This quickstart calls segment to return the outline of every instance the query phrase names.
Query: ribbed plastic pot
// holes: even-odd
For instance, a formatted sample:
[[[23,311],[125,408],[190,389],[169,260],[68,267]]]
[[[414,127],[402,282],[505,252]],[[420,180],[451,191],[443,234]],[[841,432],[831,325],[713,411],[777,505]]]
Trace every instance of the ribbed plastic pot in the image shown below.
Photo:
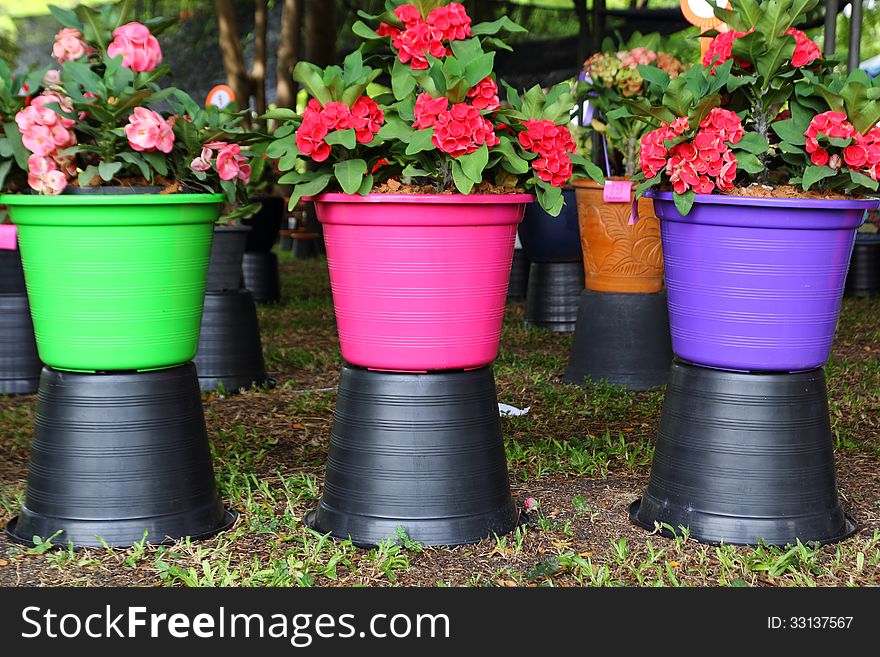
[[[26,293],[10,294],[0,294],[0,394],[34,394],[37,390],[42,364],[38,355]]]
[[[281,283],[277,255],[272,252],[255,252],[245,252],[243,260],[244,287],[250,291],[255,301],[259,303],[276,303],[281,301]]]
[[[584,272],[582,263],[578,260],[570,262],[532,262],[530,267],[526,299],[524,323],[527,327],[535,327],[557,332],[573,332],[576,326],[580,295],[584,288]]]
[[[676,209],[670,192],[654,193],[654,204],[661,226],[673,350],[678,357],[698,364],[740,371],[801,371],[821,366],[827,361],[832,343],[855,234],[867,210],[880,207],[880,200],[825,200],[697,195],[692,211],[685,218]]]
[[[880,294],[880,234],[873,234],[857,233],[855,243],[845,286],[845,294],[849,296],[870,296]]]
[[[279,242],[279,249],[282,251],[293,251],[294,241],[292,237],[288,235],[281,235]]]
[[[497,355],[517,225],[532,196],[524,194],[490,195],[367,195],[323,194],[314,201],[323,229],[342,356],[352,364],[381,370],[418,371],[475,368],[490,364]]]
[[[145,538],[151,543],[168,543],[186,536],[205,538],[232,525],[234,515],[224,510],[217,492],[195,368],[191,363],[183,366],[154,372],[115,374],[86,374],[44,369],[40,384],[27,489],[21,514],[7,525],[7,533],[18,542],[31,543],[34,536],[46,538],[62,531],[53,540],[55,545],[102,546],[101,539],[111,546],[126,547]]]
[[[26,294],[26,289],[24,275],[21,258],[21,254],[19,250],[8,250],[0,249],[0,294]]]
[[[736,373],[677,363],[671,369],[649,483],[644,496],[631,507],[631,519],[638,525],[654,531],[656,522],[668,524],[678,532],[680,526],[689,528],[691,538],[708,543],[787,545],[802,542],[830,543],[851,535],[857,527],[842,511],[837,492],[833,448],[824,375],[821,368],[799,373]]]
[[[508,286],[507,299],[519,301],[525,299],[527,290],[530,265],[529,261],[523,250],[520,248],[514,250],[510,276]]]
[[[252,228],[245,226],[215,226],[210,256],[206,287],[206,291],[235,291],[241,289],[244,285],[243,270],[243,258],[247,241]]]
[[[198,352],[194,361],[197,370],[200,387],[203,391],[212,391],[221,386],[229,392],[267,384],[269,380],[266,374],[256,307],[250,293],[246,290],[206,293],[200,335]]]
[[[195,357],[213,229],[224,196],[217,194],[158,194],[106,195],[0,195],[0,204],[8,204],[13,221],[18,225],[20,245],[40,359],[53,368],[78,371],[145,370],[180,365]]]
[[[583,385],[587,382],[603,381],[633,390],[649,390],[665,385],[673,355],[672,353],[665,291],[652,294],[599,292],[584,289],[580,296],[578,316],[567,368],[562,378],[564,382]]]
[[[344,365],[341,372],[323,494],[316,510],[307,515],[306,523],[323,533],[350,539],[357,545],[374,545],[386,539],[398,540],[398,526],[412,539],[428,545],[456,545],[477,542],[494,534],[506,534],[516,527],[519,517],[511,498],[492,367],[463,372],[404,373],[376,372]]]
[[[560,262],[581,261],[581,246],[576,198],[574,189],[564,189],[563,194],[565,204],[559,216],[555,217],[551,216],[536,203],[528,206],[518,230],[519,237],[524,251],[532,262]]]
[[[270,252],[279,237],[282,224],[286,225],[287,211],[285,198],[278,196],[261,195],[253,197],[253,200],[262,203],[261,209],[252,217],[242,220],[242,224],[252,228],[247,240],[246,250],[250,252]]]

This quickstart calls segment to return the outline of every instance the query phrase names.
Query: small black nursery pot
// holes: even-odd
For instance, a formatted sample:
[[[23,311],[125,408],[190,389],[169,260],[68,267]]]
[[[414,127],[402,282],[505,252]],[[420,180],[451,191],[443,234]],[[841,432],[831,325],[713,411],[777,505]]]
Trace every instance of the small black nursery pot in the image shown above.
[[[797,541],[831,543],[853,534],[856,526],[843,513],[838,497],[825,380],[822,368],[799,373],[741,373],[710,369],[676,362],[671,369],[649,483],[645,495],[630,508],[631,518],[637,525],[653,530],[656,522],[664,523],[679,531],[680,526],[689,527],[691,538],[710,543],[787,545]]]
[[[279,237],[282,224],[286,225],[287,211],[285,199],[279,196],[255,196],[253,200],[262,203],[261,208],[254,216],[242,220],[242,224],[252,229],[247,238],[246,251],[251,252],[270,252]]]
[[[255,301],[259,303],[276,303],[281,301],[281,286],[277,255],[271,252],[245,252],[243,260],[244,287],[251,292]]]
[[[562,378],[564,382],[582,385],[587,381],[597,382],[601,380],[633,390],[648,390],[665,385],[673,357],[667,309],[666,293],[617,293],[582,290],[580,298],[577,326],[573,339],[568,366]]]
[[[194,363],[197,369],[200,388],[204,391],[212,391],[222,384],[224,389],[231,392],[239,389],[265,385],[270,381],[266,374],[256,308],[250,293],[246,290],[206,293],[200,332],[199,347]]]
[[[251,228],[244,226],[215,226],[214,231],[206,290],[211,291],[228,291],[241,289],[243,285],[242,261],[246,244]]]
[[[528,327],[537,327],[556,332],[574,332],[577,320],[580,295],[584,288],[584,271],[582,262],[578,260],[570,262],[532,262],[529,271],[524,323]]]
[[[318,507],[305,521],[320,532],[329,532],[339,538],[351,538],[356,545],[374,545],[385,539],[397,539],[399,527],[412,539],[428,545],[456,545],[477,542],[493,534],[503,535],[513,530],[518,519],[510,491],[492,367],[468,371],[435,372],[428,374],[377,372],[345,365],[341,372],[323,494]]]
[[[0,394],[34,394],[37,390],[42,365],[38,355],[22,267],[20,251],[2,249],[0,253]]]
[[[508,300],[520,301],[526,298],[527,287],[530,267],[530,262],[522,249],[515,249],[513,257],[507,295]]]
[[[845,286],[845,294],[849,296],[868,296],[880,294],[880,234],[857,233]]]
[[[102,546],[101,539],[113,547],[126,547],[145,538],[152,543],[170,542],[186,536],[204,538],[229,527],[236,517],[219,502],[195,369],[191,363],[176,368],[140,373],[89,374],[44,369],[41,377],[26,496],[20,515],[6,526],[8,534],[18,542],[30,544],[35,536],[46,538],[62,532],[53,539],[55,545]]]

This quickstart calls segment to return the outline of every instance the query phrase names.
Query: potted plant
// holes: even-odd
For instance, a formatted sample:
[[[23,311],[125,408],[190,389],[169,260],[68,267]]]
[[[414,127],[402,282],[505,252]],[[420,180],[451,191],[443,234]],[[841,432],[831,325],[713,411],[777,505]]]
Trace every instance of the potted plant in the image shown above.
[[[170,23],[159,18],[143,23],[130,20],[128,3],[100,8],[51,9],[63,27],[56,37],[52,53],[62,67],[48,73],[43,87],[13,119],[21,135],[13,150],[26,156],[30,193],[0,195],[18,229],[25,275],[40,355],[45,364],[27,495],[20,517],[7,528],[16,540],[63,531],[62,539],[85,545],[99,545],[98,535],[112,545],[125,545],[142,538],[146,529],[150,541],[214,532],[231,522],[217,496],[192,358],[196,352],[213,227],[224,200],[233,203],[248,181],[248,155],[227,130],[228,118],[215,109],[202,110],[183,91],[158,84],[168,72],[155,34]]]
[[[414,538],[433,543],[464,543],[513,529],[516,519],[507,481],[490,364],[497,353],[516,228],[533,196],[552,215],[563,210],[562,188],[577,169],[602,179],[600,170],[573,152],[573,142],[564,128],[572,102],[566,83],[544,93],[538,86],[521,95],[507,86],[503,106],[493,71],[495,50],[505,46],[503,35],[524,30],[506,18],[474,25],[461,4],[432,0],[411,3],[387,2],[385,13],[355,23],[354,30],[365,42],[340,65],[322,70],[302,61],[294,73],[312,97],[302,115],[278,110],[269,117],[283,121],[267,154],[280,158],[281,184],[294,184],[290,208],[302,197],[312,197],[323,227],[342,354],[351,365],[343,368],[325,492],[313,522],[319,528],[366,544],[395,536],[395,526],[403,524]],[[384,90],[374,83],[384,72],[392,87]],[[413,486],[431,472],[431,487]],[[447,439],[454,425],[463,428],[452,443]],[[540,128],[553,126],[554,137],[543,137]]]
[[[587,100],[587,136],[598,135],[602,146],[599,157],[605,161],[606,173],[616,181],[630,181],[638,171],[639,141],[651,127],[629,112],[619,113],[626,99],[649,99],[655,87],[648,85],[640,72],[641,67],[657,68],[673,80],[686,68],[676,56],[665,50],[675,49],[669,42],[665,43],[658,34],[643,35],[637,32],[617,49],[607,38],[602,50],[586,60],[578,86],[578,96]],[[638,211],[641,221],[631,222],[634,193],[625,185],[621,186],[622,194],[610,195],[613,190],[590,180],[575,179],[586,288],[600,292],[653,293],[662,290],[663,264],[659,227],[650,199],[638,200]]]
[[[8,211],[0,204],[0,394],[32,394],[36,392],[42,366],[37,353],[33,325],[30,314],[15,226],[8,223]],[[41,85],[42,73],[37,70],[25,78],[13,76],[6,63],[0,60],[0,193],[11,193],[25,188],[27,179],[27,157],[20,145],[21,137],[14,122],[8,119],[24,108],[27,101],[27,89]]]
[[[639,195],[648,189],[661,223],[673,351],[686,363],[673,366],[649,488],[634,516],[639,524],[653,526],[654,521],[691,526],[692,535],[708,541],[788,543],[797,540],[833,541],[853,531],[840,508],[834,484],[832,442],[821,366],[828,360],[856,229],[880,202],[874,197],[880,174],[880,83],[857,71],[847,76],[833,73],[836,62],[822,59],[818,46],[795,26],[817,2],[733,0],[730,9],[714,10],[732,29],[714,36],[701,65],[676,78],[643,68],[639,70],[662,92],[662,106],[631,102],[630,112],[659,126],[641,138]]]

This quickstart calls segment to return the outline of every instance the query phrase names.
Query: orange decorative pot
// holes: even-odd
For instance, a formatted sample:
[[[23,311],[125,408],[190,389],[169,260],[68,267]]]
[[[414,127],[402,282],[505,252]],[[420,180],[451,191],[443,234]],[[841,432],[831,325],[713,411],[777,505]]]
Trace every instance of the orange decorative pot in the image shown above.
[[[630,226],[631,203],[605,203],[603,195],[603,186],[586,179],[574,181],[585,270],[586,289],[603,292],[638,293],[657,293],[663,288],[663,261],[659,221],[655,215],[652,199],[643,198],[638,201],[639,221]]]

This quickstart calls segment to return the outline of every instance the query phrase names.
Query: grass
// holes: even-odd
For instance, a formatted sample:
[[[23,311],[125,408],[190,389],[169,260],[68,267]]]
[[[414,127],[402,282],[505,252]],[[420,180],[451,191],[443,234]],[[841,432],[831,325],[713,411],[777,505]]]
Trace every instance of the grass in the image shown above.
[[[606,385],[574,386],[560,383],[572,337],[522,327],[522,304],[508,305],[500,354],[494,365],[500,401],[531,409],[527,415],[502,419],[512,490],[520,506],[531,496],[540,504],[513,533],[458,548],[425,547],[399,532],[397,538],[368,550],[315,533],[302,522],[321,494],[340,361],[325,261],[295,261],[282,257],[285,303],[259,309],[267,365],[279,385],[270,390],[251,390],[238,395],[211,393],[204,400],[219,490],[226,504],[239,513],[234,528],[210,540],[157,546],[141,542],[128,549],[69,549],[48,538],[36,547],[16,546],[0,538],[0,585],[293,586],[880,586],[880,299],[845,299],[834,354],[827,369],[832,425],[835,434],[840,491],[848,509],[863,524],[859,534],[835,546],[740,547],[700,545],[679,527],[673,540],[631,526],[626,508],[645,489],[662,403],[662,392],[630,392]],[[0,523],[13,517],[22,504],[35,399],[0,398]]]

